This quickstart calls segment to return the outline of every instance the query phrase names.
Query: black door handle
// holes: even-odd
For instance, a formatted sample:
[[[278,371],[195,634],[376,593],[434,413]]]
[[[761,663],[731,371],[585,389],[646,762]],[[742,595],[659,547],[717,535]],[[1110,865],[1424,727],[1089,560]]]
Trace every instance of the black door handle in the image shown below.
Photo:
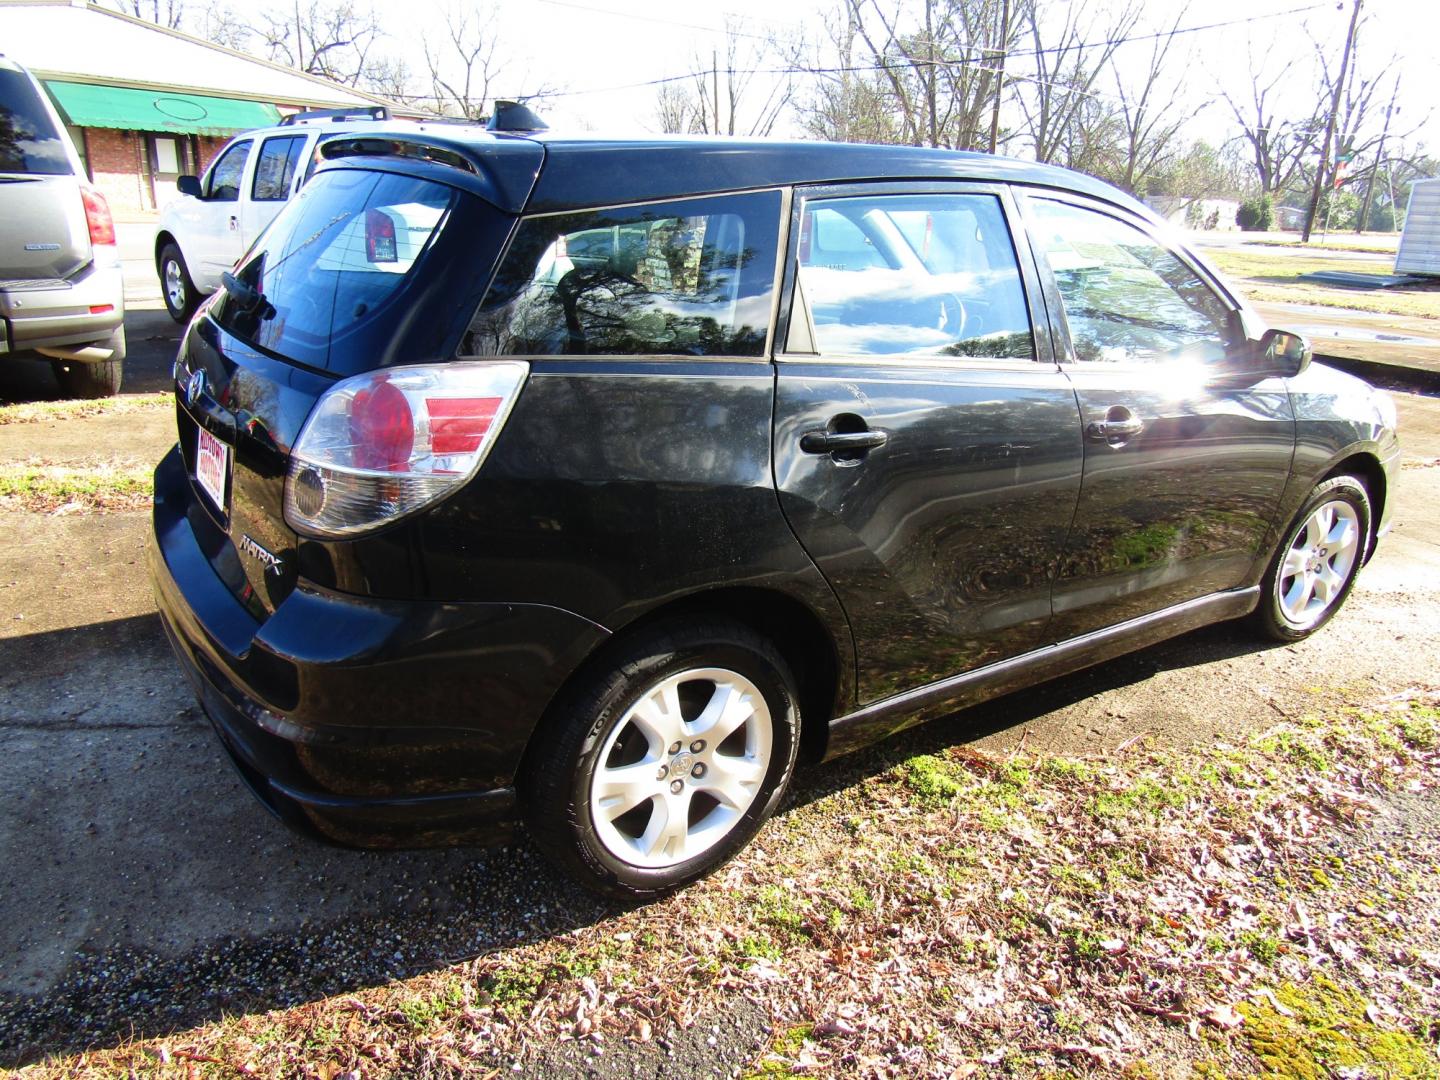
[[[800,444],[802,451],[816,454],[868,450],[884,445],[888,440],[888,433],[877,430],[863,430],[865,431],[848,432],[808,431],[801,437]]]

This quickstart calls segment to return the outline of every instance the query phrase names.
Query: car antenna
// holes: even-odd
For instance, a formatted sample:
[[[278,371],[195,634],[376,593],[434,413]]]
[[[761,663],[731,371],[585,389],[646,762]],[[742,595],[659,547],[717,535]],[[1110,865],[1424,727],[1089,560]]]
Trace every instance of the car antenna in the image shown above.
[[[523,103],[514,101],[496,99],[493,113],[487,125],[487,130],[505,132],[534,132],[548,130],[548,125],[531,109]]]

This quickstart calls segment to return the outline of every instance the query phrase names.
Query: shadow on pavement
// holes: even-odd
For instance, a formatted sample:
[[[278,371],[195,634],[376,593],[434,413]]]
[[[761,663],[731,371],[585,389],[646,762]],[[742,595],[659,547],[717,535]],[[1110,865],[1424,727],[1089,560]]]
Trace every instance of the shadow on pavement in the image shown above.
[[[127,310],[125,317],[127,352],[122,394],[132,394],[168,391],[171,387],[171,370],[182,330],[163,310]],[[64,396],[52,372],[49,360],[6,356],[0,359],[0,404],[60,399]]]
[[[332,848],[292,834],[267,816],[237,778],[177,671],[157,622],[148,616],[0,641],[0,722],[8,752],[0,762],[0,787],[14,796],[0,832],[0,1067],[126,1039],[161,1035],[233,1014],[286,1007],[411,976],[489,952],[588,926],[615,910],[559,876],[524,842],[501,849],[363,852]],[[789,805],[808,803],[921,754],[1017,727],[1102,691],[1141,682],[1158,671],[1243,655],[1264,647],[1221,625],[906,732],[864,752],[800,771]]]

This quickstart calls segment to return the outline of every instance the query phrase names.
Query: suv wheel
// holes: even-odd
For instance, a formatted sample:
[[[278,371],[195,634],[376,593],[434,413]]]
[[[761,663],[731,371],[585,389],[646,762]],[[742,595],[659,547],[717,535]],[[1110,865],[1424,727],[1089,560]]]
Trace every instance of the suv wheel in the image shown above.
[[[1324,625],[1340,608],[1350,591],[1366,553],[1370,535],[1371,508],[1366,489],[1356,477],[1336,476],[1316,486],[1274,556],[1263,583],[1263,595],[1257,614],[1261,630],[1273,639],[1289,642],[1304,639]]]
[[[125,332],[122,327],[117,329],[103,345],[111,351],[111,359],[98,362],[87,362],[71,360],[51,360],[51,367],[63,393],[68,397],[85,399],[111,397],[118,394],[122,386],[126,348]]]
[[[162,249],[159,261],[159,273],[164,301],[171,318],[178,323],[187,323],[201,297],[192,282],[183,258],[177,245],[169,242]]]
[[[649,899],[680,887],[713,871],[744,847],[778,804],[792,774],[798,746],[799,715],[794,680],[784,660],[769,643],[741,625],[720,620],[657,625],[624,643],[565,697],[551,723],[538,732],[522,782],[526,823],[540,848],[592,889],[614,897]]]

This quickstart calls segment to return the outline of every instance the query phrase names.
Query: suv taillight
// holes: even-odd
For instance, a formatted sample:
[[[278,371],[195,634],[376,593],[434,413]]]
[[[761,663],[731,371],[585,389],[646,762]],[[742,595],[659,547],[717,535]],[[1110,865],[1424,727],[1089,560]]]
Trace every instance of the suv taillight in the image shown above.
[[[387,369],[343,380],[326,391],[307,420],[293,448],[285,492],[285,518],[298,533],[320,537],[346,537],[366,532],[427,507],[459,489],[476,473],[496,439],[528,373],[528,364],[517,361],[459,361],[443,365]]]
[[[111,246],[116,245],[116,236],[113,219],[107,201],[101,192],[87,184],[80,184],[80,192],[85,212],[87,226],[92,246],[106,245]]]

